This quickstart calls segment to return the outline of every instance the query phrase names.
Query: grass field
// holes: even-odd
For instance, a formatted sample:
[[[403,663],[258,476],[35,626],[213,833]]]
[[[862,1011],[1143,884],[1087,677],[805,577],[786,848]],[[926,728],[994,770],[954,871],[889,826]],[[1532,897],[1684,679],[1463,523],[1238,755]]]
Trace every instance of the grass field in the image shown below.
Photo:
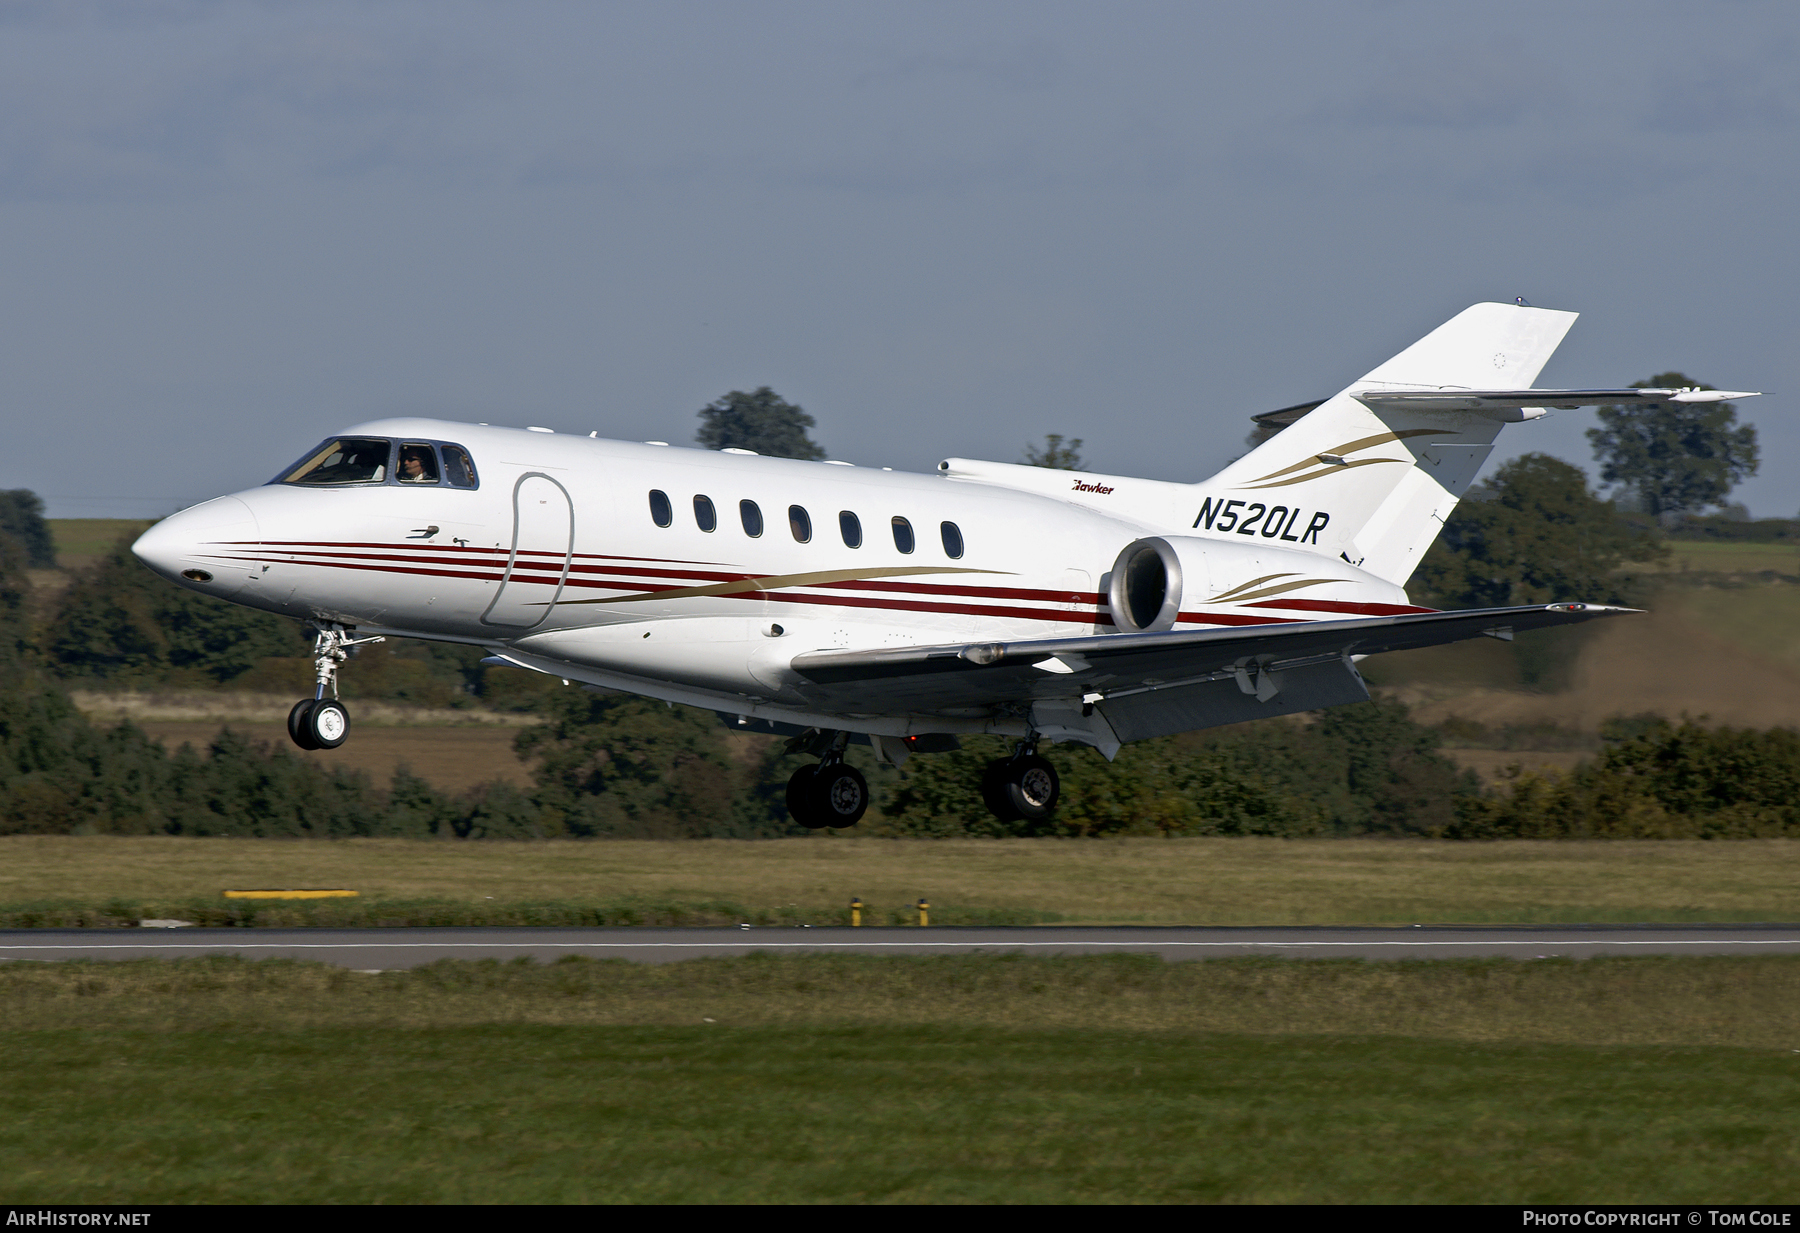
[[[1761,655],[1790,669],[1800,668],[1800,587],[1703,588],[1669,592],[1665,595],[1687,620],[1731,644],[1754,649]]]
[[[1651,712],[1673,719],[1707,716],[1712,723],[1743,727],[1800,726],[1800,585],[1668,588],[1645,600],[1649,613],[1603,620],[1586,636],[1566,687],[1553,692],[1530,692],[1506,684],[1508,647],[1497,642],[1426,649],[1373,658],[1375,679],[1391,685],[1421,723],[1436,724],[1454,716],[1495,726],[1553,724],[1594,733],[1607,718]]]
[[[124,536],[139,534],[153,524],[153,520],[123,519],[48,519],[47,523],[55,549],[59,567],[66,570],[77,570],[85,567],[107,552]]]
[[[1449,843],[1428,841],[1220,839],[996,840],[896,840],[819,837],[762,841],[461,842],[394,840],[305,841],[37,836],[0,836],[0,924],[122,922],[223,907],[226,888],[339,887],[360,890],[360,898],[268,907],[257,923],[574,923],[580,921],[823,923],[844,920],[853,895],[869,903],[871,920],[910,923],[915,900],[927,897],[936,923],[1296,924],[1800,920],[1800,840]]]
[[[186,743],[203,752],[225,727],[247,738],[287,749],[328,770],[338,768],[366,773],[375,784],[385,787],[402,766],[442,791],[457,794],[485,782],[502,781],[523,787],[531,782],[530,768],[515,755],[512,744],[520,728],[539,722],[535,715],[475,709],[458,710],[362,700],[352,703],[353,737],[338,749],[301,752],[292,747],[285,720],[295,700],[292,696],[240,691],[110,691],[80,689],[71,691],[72,700],[91,722],[107,726],[128,718],[171,752]]]
[[[1790,576],[1800,574],[1800,547],[1788,544],[1743,542],[1666,540],[1670,554],[1666,562],[1650,567],[1654,572],[1675,573],[1691,572],[1714,573],[1757,573],[1768,571]]]
[[[1800,1112],[1793,1051],[1800,963],[1788,958],[1379,964],[1234,961],[1166,965],[1148,957],[887,959],[845,957],[709,960],[656,967],[580,961],[549,966],[454,963],[371,976],[301,964],[203,960],[169,963],[9,965],[0,971],[0,1202],[407,1202],[1794,1202],[1800,1195]]]
[[[447,960],[427,967],[374,973],[290,960],[251,961],[227,956],[174,960],[0,964],[0,1032],[87,1029],[149,1033],[350,1029],[430,1029],[492,1025],[556,1027],[680,1027],[713,1022],[735,1027],[863,1026],[1286,1035],[1398,1036],[1463,1042],[1800,1049],[1800,956],[1403,961],[1232,959],[1167,963],[1152,955],[1031,957],[1016,955],[895,956],[762,954],[661,964],[568,958],[552,963]]]
[[[362,722],[359,713],[351,739],[337,749],[294,753],[324,768],[365,772],[376,786],[387,787],[397,769],[405,768],[441,791],[455,794],[495,781],[530,787],[531,771],[514,753],[513,743],[519,728],[492,724],[386,725]],[[203,752],[225,726],[251,740],[292,749],[284,720],[273,722],[148,722],[140,724],[147,734],[172,752],[187,742]]]

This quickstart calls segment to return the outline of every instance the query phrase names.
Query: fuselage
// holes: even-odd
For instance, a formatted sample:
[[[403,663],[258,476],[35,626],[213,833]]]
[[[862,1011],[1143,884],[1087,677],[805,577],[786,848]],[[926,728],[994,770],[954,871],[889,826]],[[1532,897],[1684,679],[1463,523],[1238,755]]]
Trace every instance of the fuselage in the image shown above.
[[[310,483],[291,476],[195,506],[157,524],[135,547],[147,564],[184,586],[250,607],[359,630],[481,645],[532,668],[656,697],[804,722],[815,720],[787,663],[803,651],[1097,635],[1117,631],[1111,574],[1125,547],[1150,537],[1177,545],[1179,582],[1168,624],[1179,628],[1276,623],[1413,610],[1402,589],[1296,540],[1307,521],[1284,509],[1280,533],[1201,526],[1200,486],[989,465],[925,475],[420,419],[358,424],[336,439],[389,444],[390,462],[357,482]],[[930,717],[837,716],[832,721],[855,731],[930,730]],[[400,475],[409,443],[431,460],[432,474],[411,480]],[[472,460],[472,474],[457,473],[453,447]]]

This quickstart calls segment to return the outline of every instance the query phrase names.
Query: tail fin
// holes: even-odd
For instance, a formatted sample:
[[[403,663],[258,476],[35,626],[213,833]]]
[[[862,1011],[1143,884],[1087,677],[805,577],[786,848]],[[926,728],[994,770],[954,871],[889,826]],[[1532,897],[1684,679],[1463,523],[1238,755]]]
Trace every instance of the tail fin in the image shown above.
[[[1508,304],[1484,303],[1468,308],[1201,485],[1203,501],[1195,529],[1204,534],[1254,534],[1344,559],[1385,580],[1403,586],[1488,456],[1503,421],[1530,418],[1520,412],[1362,403],[1357,394],[1470,390],[1522,390],[1530,387],[1578,314]]]

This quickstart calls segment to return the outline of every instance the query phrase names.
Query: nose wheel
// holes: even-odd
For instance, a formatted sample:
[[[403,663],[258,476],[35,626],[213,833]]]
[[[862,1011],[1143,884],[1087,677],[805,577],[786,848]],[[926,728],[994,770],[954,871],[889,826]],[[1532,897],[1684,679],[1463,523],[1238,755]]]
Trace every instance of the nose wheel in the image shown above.
[[[288,733],[296,745],[305,750],[334,749],[344,743],[349,733],[350,721],[347,708],[337,699],[305,699],[295,704],[288,717]]]
[[[350,719],[347,709],[337,697],[337,671],[357,647],[386,640],[380,636],[358,638],[341,626],[315,627],[314,658],[317,682],[315,697],[297,702],[288,715],[288,732],[295,745],[306,750],[335,749],[343,744],[349,735]],[[332,697],[325,697],[328,689]]]

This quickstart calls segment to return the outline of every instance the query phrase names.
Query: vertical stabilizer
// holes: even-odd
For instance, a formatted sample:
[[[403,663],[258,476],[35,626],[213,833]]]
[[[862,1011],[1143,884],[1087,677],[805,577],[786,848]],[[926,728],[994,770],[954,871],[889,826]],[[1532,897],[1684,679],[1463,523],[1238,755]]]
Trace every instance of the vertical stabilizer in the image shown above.
[[[1465,310],[1197,488],[1202,498],[1195,533],[1220,536],[1251,535],[1345,559],[1376,576],[1403,586],[1486,460],[1503,421],[1492,411],[1367,407],[1355,395],[1379,391],[1528,390],[1578,314],[1489,302]]]

